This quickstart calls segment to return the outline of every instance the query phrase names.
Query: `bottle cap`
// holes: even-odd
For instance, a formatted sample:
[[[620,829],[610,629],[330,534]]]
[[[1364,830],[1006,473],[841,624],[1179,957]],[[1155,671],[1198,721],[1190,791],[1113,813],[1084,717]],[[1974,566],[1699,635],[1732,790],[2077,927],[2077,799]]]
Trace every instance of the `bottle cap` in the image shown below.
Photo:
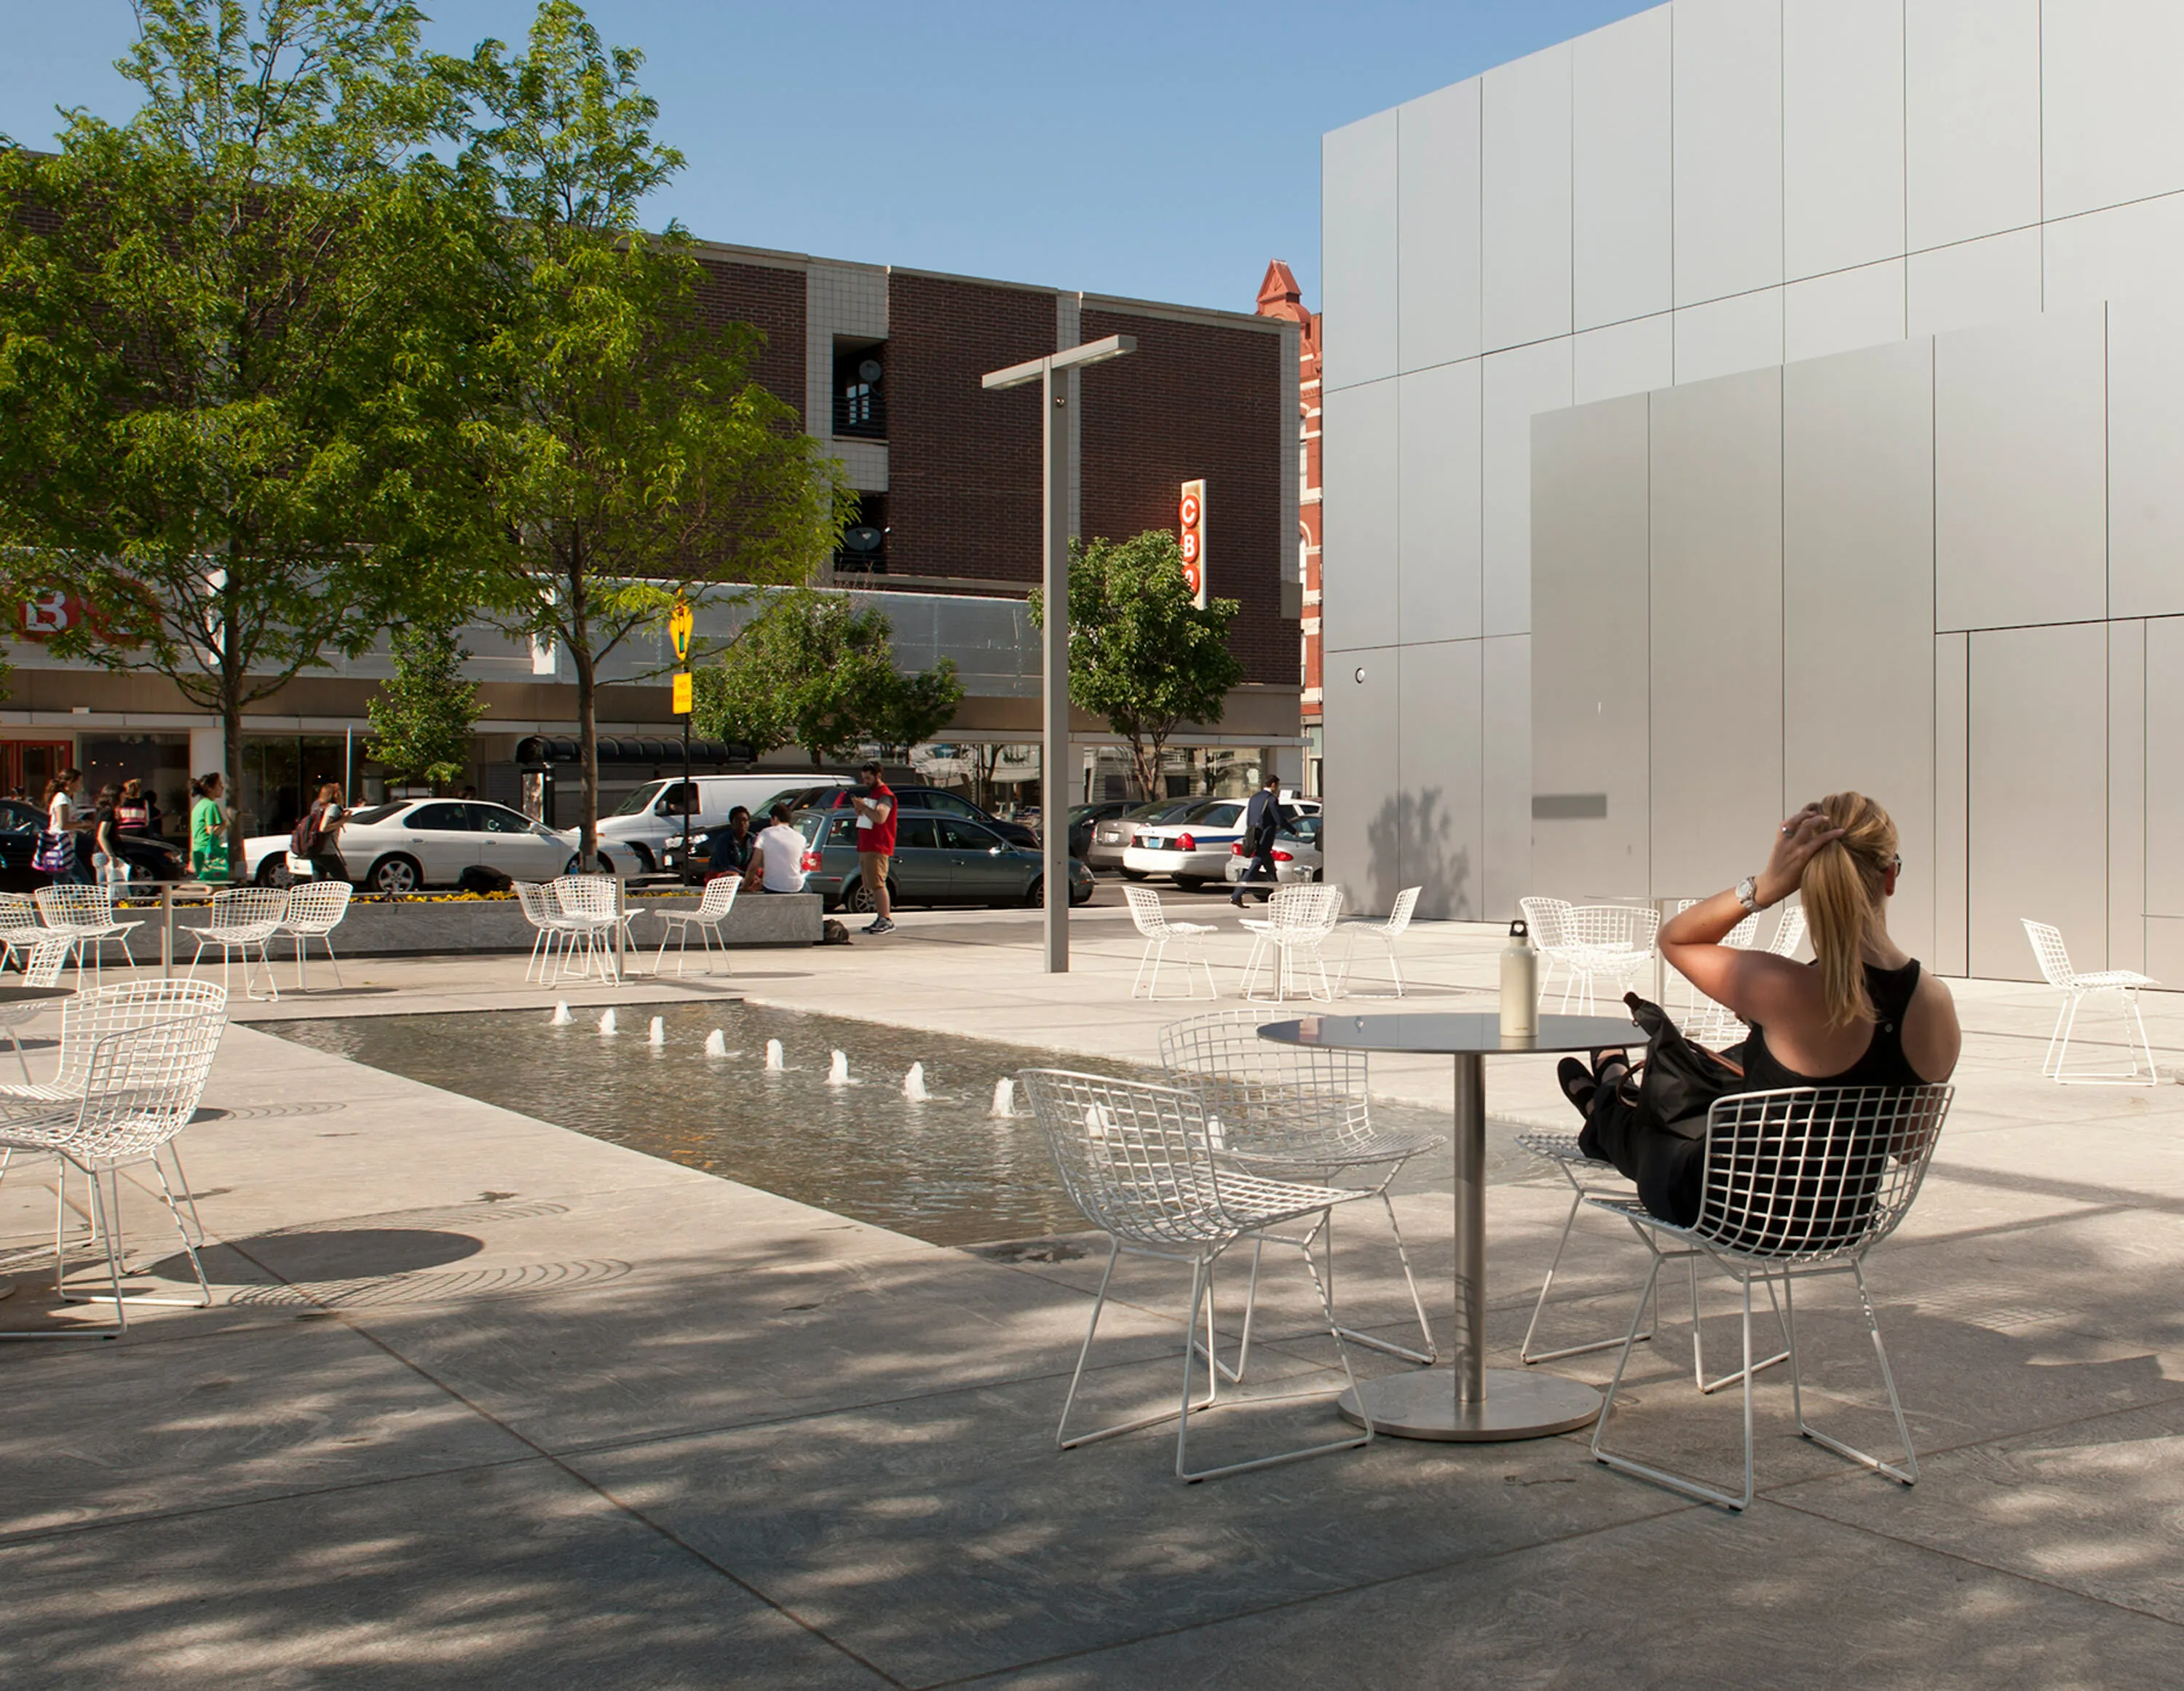
[[[1509,935],[1512,939],[1527,938],[1529,932],[1527,924],[1524,919],[1520,918],[1513,921],[1510,925]]]

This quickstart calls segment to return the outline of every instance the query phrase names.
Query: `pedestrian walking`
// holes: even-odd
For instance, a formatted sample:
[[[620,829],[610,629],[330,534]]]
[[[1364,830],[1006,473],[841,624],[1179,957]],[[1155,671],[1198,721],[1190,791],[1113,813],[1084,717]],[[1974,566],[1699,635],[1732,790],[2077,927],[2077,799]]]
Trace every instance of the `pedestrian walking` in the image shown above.
[[[1246,808],[1245,840],[1251,853],[1251,863],[1231,897],[1231,904],[1241,908],[1247,886],[1262,877],[1270,882],[1278,879],[1273,856],[1279,837],[1292,820],[1292,812],[1280,802],[1279,776],[1269,771]],[[1271,897],[1271,890],[1258,894],[1262,904]]]
[[[291,840],[291,856],[304,859],[314,878],[327,881],[347,881],[350,878],[343,855],[339,849],[338,837],[347,816],[339,784],[329,782],[321,786],[312,805],[295,827]]]
[[[194,798],[190,815],[189,833],[191,874],[202,882],[226,882],[231,876],[228,818],[222,802],[224,779],[218,770],[203,774],[190,785]]]
[[[92,873],[97,882],[108,887],[115,897],[125,893],[131,876],[130,866],[120,850],[119,837],[120,831],[118,809],[121,790],[109,784],[100,790],[95,800],[91,831]]]
[[[861,883],[872,896],[877,917],[862,931],[870,935],[883,935],[894,931],[889,882],[890,861],[897,843],[896,799],[892,789],[886,785],[879,763],[868,760],[859,770],[859,787],[850,798],[857,816],[855,826]]]
[[[52,876],[52,882],[88,882],[92,879],[88,862],[89,853],[81,848],[79,836],[84,828],[74,803],[74,794],[81,780],[81,771],[70,766],[59,771],[47,781],[42,798],[47,815],[46,827],[41,832],[33,867]]]
[[[785,805],[775,804],[770,812],[771,824],[758,837],[756,873],[760,891],[770,893],[801,892],[805,876],[803,862],[807,845],[803,835],[790,824],[790,813]]]
[[[114,806],[117,831],[125,834],[145,834],[152,832],[151,807],[141,778],[131,778],[121,784]]]

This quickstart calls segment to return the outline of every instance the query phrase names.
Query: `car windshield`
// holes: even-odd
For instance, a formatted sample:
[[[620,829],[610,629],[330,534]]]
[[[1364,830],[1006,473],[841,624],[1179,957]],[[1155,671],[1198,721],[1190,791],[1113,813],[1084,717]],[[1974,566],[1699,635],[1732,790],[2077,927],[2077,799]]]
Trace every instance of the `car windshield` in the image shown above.
[[[1139,806],[1125,813],[1122,820],[1139,822],[1160,822],[1173,820],[1195,807],[1204,801],[1192,798],[1156,800]]]
[[[382,804],[353,811],[348,815],[346,826],[372,826],[390,818],[404,808],[401,803]]]
[[[633,791],[610,814],[614,816],[626,816],[643,814],[649,810],[659,796],[669,784],[666,781],[655,781],[640,787]]]

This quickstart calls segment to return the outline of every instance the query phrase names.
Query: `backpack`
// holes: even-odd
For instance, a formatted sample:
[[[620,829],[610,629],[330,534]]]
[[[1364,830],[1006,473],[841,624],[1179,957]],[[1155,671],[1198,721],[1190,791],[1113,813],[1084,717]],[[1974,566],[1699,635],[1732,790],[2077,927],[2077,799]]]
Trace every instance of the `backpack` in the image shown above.
[[[320,811],[315,806],[299,818],[292,832],[289,849],[296,855],[307,858],[312,854],[320,837],[320,832],[317,825]]]

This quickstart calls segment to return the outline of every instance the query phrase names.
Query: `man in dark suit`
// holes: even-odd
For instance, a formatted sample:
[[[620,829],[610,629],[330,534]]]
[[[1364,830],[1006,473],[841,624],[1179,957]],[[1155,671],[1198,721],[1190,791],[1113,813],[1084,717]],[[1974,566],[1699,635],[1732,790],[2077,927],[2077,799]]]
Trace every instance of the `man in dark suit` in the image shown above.
[[[1243,879],[1231,896],[1231,904],[1241,908],[1247,884],[1262,878],[1273,882],[1277,878],[1273,855],[1278,837],[1292,820],[1292,812],[1280,802],[1279,776],[1270,772],[1264,777],[1261,788],[1250,800],[1245,816],[1245,840],[1251,850],[1252,860]],[[1272,894],[1262,892],[1259,896],[1263,904]]]

